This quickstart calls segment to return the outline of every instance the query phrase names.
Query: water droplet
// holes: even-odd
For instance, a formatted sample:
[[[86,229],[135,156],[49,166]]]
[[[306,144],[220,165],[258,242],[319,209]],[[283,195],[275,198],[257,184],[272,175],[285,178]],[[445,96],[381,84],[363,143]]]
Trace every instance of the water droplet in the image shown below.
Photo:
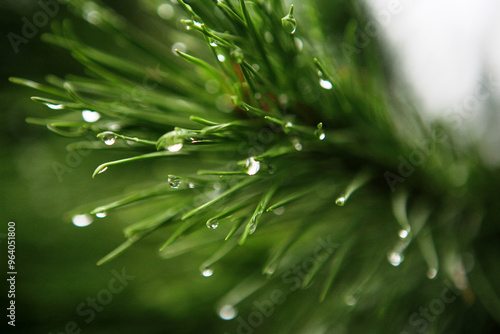
[[[289,134],[290,133],[293,126],[293,123],[289,121],[287,121],[283,126],[283,130],[285,134]]]
[[[93,219],[91,215],[87,214],[79,214],[81,215],[76,215],[72,217],[72,221],[74,225],[80,227],[84,227],[90,225],[93,221]]]
[[[115,134],[111,132],[106,132],[102,134],[101,138],[105,145],[111,146],[115,144],[117,138]]]
[[[209,219],[206,223],[206,226],[210,229],[216,229],[219,225],[218,219],[214,218]]]
[[[163,19],[167,20],[171,19],[174,15],[174,9],[172,5],[166,3],[162,3],[164,4],[159,5],[157,9],[157,14]]]
[[[107,166],[105,167],[100,170],[99,170],[98,174],[101,174],[105,172],[108,168]]]
[[[253,65],[252,63],[252,67],[257,73],[260,69],[260,66],[256,63],[254,63]]]
[[[218,45],[215,41],[211,39],[209,43],[211,47],[217,47]]]
[[[358,300],[357,299],[357,298],[352,295],[349,295],[345,297],[345,303],[349,306],[354,306],[356,305]]]
[[[256,228],[257,226],[255,222],[252,222],[249,228],[248,234],[249,232],[250,236],[252,234],[256,231]]]
[[[168,182],[171,188],[175,189],[179,188],[181,182],[180,178],[172,175],[168,177]]]
[[[436,268],[429,268],[427,272],[427,277],[430,279],[434,279],[437,275],[438,272]]]
[[[185,19],[181,20],[181,24],[182,22],[185,26],[186,30],[190,31],[193,25],[193,20],[183,20]]]
[[[219,62],[224,62],[226,59],[224,55],[220,54],[219,55],[218,53],[217,58]]]
[[[60,104],[52,104],[46,103],[46,106],[50,108],[51,109],[56,110],[60,110],[65,108],[64,105]]]
[[[233,306],[229,305],[225,305],[220,308],[219,313],[220,318],[224,320],[229,320],[234,319],[237,315],[237,311]]]
[[[174,55],[179,56],[175,50],[177,50],[181,52],[186,52],[186,47],[184,43],[180,42],[177,42],[173,44],[171,50]]]
[[[236,47],[234,48],[232,48],[230,54],[231,58],[234,62],[238,64],[242,63],[244,59],[244,55],[242,50],[240,48]]]
[[[401,253],[393,251],[394,252],[389,253],[387,257],[390,264],[394,266],[398,266],[403,262],[404,258],[404,257]]]
[[[254,157],[251,157],[247,159],[245,163],[246,173],[249,175],[256,175],[260,168],[260,162],[255,160]]]
[[[219,92],[220,88],[220,84],[217,80],[213,79],[209,79],[205,84],[205,88],[208,93],[212,94],[216,94]]]
[[[320,77],[319,83],[321,87],[327,90],[329,90],[333,88],[333,84],[329,81],[325,79],[321,78]]]
[[[326,135],[323,129],[323,124],[321,123],[320,122],[317,126],[317,130],[315,130],[315,134],[318,139],[320,140],[324,140],[326,137]]]
[[[344,196],[340,196],[342,197],[337,198],[335,202],[336,205],[340,206],[344,206],[346,199]]]
[[[182,149],[183,145],[183,143],[176,143],[178,144],[174,144],[167,147],[167,150],[174,153],[180,151]]]
[[[104,211],[100,212],[99,212],[94,215],[98,218],[105,218],[107,215],[108,214]]]
[[[121,125],[118,123],[112,123],[108,125],[108,129],[113,131],[117,131],[121,129]]]
[[[158,145],[162,147],[167,149],[168,151],[173,153],[177,152],[181,150],[185,139],[190,137],[188,131],[183,129],[176,129],[169,132],[160,137]]]
[[[199,27],[197,28],[201,28],[202,27],[202,23],[201,23],[197,21],[193,21],[194,26]]]
[[[273,212],[274,214],[280,216],[278,215],[282,215],[285,211],[285,208],[286,207],[282,206],[280,207],[279,207],[273,210]]]
[[[293,144],[295,149],[298,151],[301,151],[303,148],[302,144],[300,142],[297,138],[294,138],[292,141]]]
[[[83,110],[82,113],[82,118],[87,122],[92,123],[97,121],[100,119],[100,115],[99,112],[88,110]]]
[[[201,272],[204,277],[209,277],[213,275],[213,269],[212,269],[208,267],[207,267],[205,268],[201,271]]]
[[[276,262],[274,262],[269,266],[268,267],[266,270],[265,274],[268,276],[270,276],[274,274],[278,266],[278,262],[274,261]]]
[[[401,229],[403,230],[400,230],[398,234],[400,238],[404,239],[408,237],[409,233],[407,230]]]
[[[303,48],[303,43],[301,39],[296,37],[295,36],[294,41],[295,45],[298,51],[301,51]]]
[[[294,34],[296,32],[297,24],[296,20],[293,14],[293,9],[294,9],[293,5],[291,5],[289,13],[281,19],[282,21],[282,25],[285,31],[290,34]]]
[[[188,182],[188,186],[190,189],[194,189],[195,188],[195,184],[191,182],[189,184]]]
[[[102,22],[101,14],[98,12],[99,11],[86,9],[83,13],[83,16],[85,20],[92,24],[97,25]]]

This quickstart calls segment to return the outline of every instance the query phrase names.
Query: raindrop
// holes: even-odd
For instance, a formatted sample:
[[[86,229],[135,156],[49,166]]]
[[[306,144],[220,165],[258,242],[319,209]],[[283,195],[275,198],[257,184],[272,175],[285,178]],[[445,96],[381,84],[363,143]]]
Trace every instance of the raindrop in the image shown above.
[[[90,23],[96,25],[98,25],[102,20],[101,15],[98,11],[94,10],[85,10],[84,15],[84,19]]]
[[[274,261],[276,262],[274,262],[267,267],[265,274],[268,276],[270,276],[274,274],[278,266],[278,262]]]
[[[407,230],[401,229],[403,230],[400,230],[398,234],[400,238],[404,239],[408,237],[409,233]]]
[[[217,58],[219,62],[224,62],[226,59],[224,55],[220,54],[219,55],[218,53]]]
[[[274,214],[280,216],[278,215],[282,215],[285,211],[285,208],[286,207],[282,206],[280,207],[279,207],[273,210],[273,212]]]
[[[121,129],[121,125],[118,123],[113,123],[109,125],[108,128],[108,129],[113,131],[117,131]]]
[[[327,90],[329,90],[333,88],[333,84],[329,81],[322,78],[320,78],[319,83],[321,87]]]
[[[194,189],[195,188],[195,184],[191,182],[188,184],[188,186],[190,189]]]
[[[320,122],[317,126],[317,130],[315,130],[315,134],[318,139],[320,140],[324,140],[326,137],[326,135],[322,127],[323,127],[323,124],[321,123]]]
[[[254,63],[253,65],[252,63],[252,67],[257,73],[260,69],[260,66],[256,63]]]
[[[162,3],[164,4],[159,5],[157,9],[157,14],[163,19],[167,20],[171,19],[174,15],[174,9],[172,5],[166,3]]]
[[[224,320],[229,320],[234,319],[237,315],[237,311],[233,306],[229,305],[225,305],[220,308],[219,313],[220,318]]]
[[[212,229],[216,229],[219,225],[218,219],[216,218],[212,218],[210,219],[206,222],[206,224],[207,228]]]
[[[174,153],[179,151],[182,149],[185,138],[188,137],[188,133],[186,130],[182,129],[177,129],[172,131],[171,131],[162,136],[160,140],[160,145],[165,148],[170,152]]]
[[[72,221],[74,225],[80,227],[84,227],[90,225],[93,221],[92,216],[91,216],[88,214],[79,214],[81,215],[76,215],[72,217]]]
[[[203,277],[209,277],[213,275],[213,269],[209,268],[210,267],[205,267],[201,272]]]
[[[397,266],[398,266],[402,263],[404,258],[402,254],[398,252],[392,251],[394,252],[389,253],[387,257],[390,264],[396,267]]]
[[[294,34],[296,30],[297,26],[297,23],[295,18],[293,14],[293,9],[294,9],[293,5],[291,5],[289,13],[284,17],[280,20],[282,20],[282,25],[285,31],[290,34]]]
[[[260,168],[260,162],[255,160],[254,157],[251,157],[247,159],[245,163],[246,173],[249,175],[256,175]]]
[[[59,110],[64,109],[64,105],[60,104],[52,104],[46,103],[46,106],[50,108],[51,109],[55,110]]]
[[[186,47],[184,43],[180,42],[177,42],[173,44],[171,50],[174,55],[179,56],[176,51],[177,50],[181,52],[186,52]]]
[[[218,45],[214,40],[210,40],[209,44],[210,44],[211,47],[217,47]]]
[[[172,175],[168,177],[168,182],[171,188],[175,189],[179,188],[181,182],[180,178]]]
[[[342,197],[337,198],[335,202],[336,205],[340,206],[344,206],[346,199],[344,196],[340,196]]]
[[[345,297],[345,303],[349,306],[354,306],[356,305],[358,300],[353,295],[349,295]]]
[[[182,149],[183,145],[183,143],[176,143],[178,144],[174,144],[167,147],[167,150],[170,152],[174,152],[172,153],[178,152]]]
[[[248,234],[249,233],[250,235],[253,234],[256,230],[257,225],[256,225],[255,221],[253,221],[250,226]]]
[[[217,80],[213,79],[209,79],[205,84],[205,88],[208,93],[212,94],[216,94],[219,92],[220,88],[220,84]]]
[[[436,268],[429,268],[427,272],[427,277],[430,279],[434,279],[437,275],[438,272]]]
[[[99,212],[94,215],[98,218],[105,218],[107,215],[108,214],[104,211],[100,212]]]
[[[302,143],[301,145],[300,141],[296,138],[292,140],[292,142],[294,146],[294,147],[297,151],[301,151],[303,148]]]
[[[106,132],[101,136],[103,143],[109,146],[110,146],[114,145],[116,141],[116,137],[117,138],[115,134],[111,132]]]
[[[303,43],[301,39],[296,37],[294,39],[295,45],[298,51],[301,51],[303,48]]]
[[[92,123],[97,121],[100,119],[100,115],[98,112],[89,110],[83,110],[82,113],[82,118],[87,122]]]

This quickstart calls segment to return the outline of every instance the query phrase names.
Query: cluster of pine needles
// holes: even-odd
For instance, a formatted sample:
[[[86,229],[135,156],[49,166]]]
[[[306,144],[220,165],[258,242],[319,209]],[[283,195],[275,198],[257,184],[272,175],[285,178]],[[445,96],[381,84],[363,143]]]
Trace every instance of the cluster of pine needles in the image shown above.
[[[489,277],[481,267],[481,252],[476,252],[475,241],[499,216],[494,209],[494,173],[484,168],[472,149],[460,150],[449,141],[434,142],[425,162],[410,175],[397,175],[401,160],[414,150],[414,139],[425,139],[436,129],[453,138],[442,124],[424,125],[409,105],[394,100],[375,37],[364,49],[356,48],[358,29],[366,19],[357,4],[350,2],[307,1],[285,7],[281,0],[252,0],[184,1],[138,0],[141,19],[128,19],[100,2],[78,0],[67,5],[79,17],[85,19],[100,40],[87,39],[73,27],[82,21],[75,18],[52,24],[52,33],[42,35],[44,40],[69,51],[84,68],[87,76],[46,77],[47,84],[11,77],[13,82],[39,90],[45,97],[31,97],[52,109],[49,118],[27,120],[66,137],[85,138],[68,146],[69,150],[120,150],[128,153],[126,158],[103,163],[94,170],[96,181],[112,173],[119,174],[123,164],[163,162],[163,178],[151,175],[151,182],[136,191],[107,200],[97,206],[73,212],[73,222],[79,225],[125,207],[149,210],[147,217],[124,228],[125,242],[99,261],[102,265],[154,232],[166,238],[159,247],[162,255],[169,258],[212,243],[220,248],[199,265],[203,276],[210,276],[219,261],[236,248],[256,244],[268,254],[255,269],[256,275],[246,278],[217,303],[222,318],[229,319],[252,309],[252,300],[278,288],[287,300],[265,324],[274,333],[318,333],[461,332],[468,322],[455,316],[472,306],[484,308],[499,320],[499,302]],[[440,296],[441,289],[449,285],[457,289],[458,301],[445,305],[444,315],[430,319],[411,315]],[[346,15],[337,25],[328,21],[329,7]]]

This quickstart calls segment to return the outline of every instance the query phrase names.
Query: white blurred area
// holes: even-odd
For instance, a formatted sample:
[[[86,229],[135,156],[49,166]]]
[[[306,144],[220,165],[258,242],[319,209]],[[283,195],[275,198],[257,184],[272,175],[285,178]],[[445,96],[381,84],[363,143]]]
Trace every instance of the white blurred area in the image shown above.
[[[434,117],[445,117],[462,107],[466,116],[456,130],[470,132],[472,137],[481,143],[484,158],[491,164],[500,165],[500,0],[365,0],[373,20],[382,26],[381,37],[389,47],[399,79],[404,81],[412,89],[421,110],[427,115]],[[490,86],[486,90],[485,81]]]

